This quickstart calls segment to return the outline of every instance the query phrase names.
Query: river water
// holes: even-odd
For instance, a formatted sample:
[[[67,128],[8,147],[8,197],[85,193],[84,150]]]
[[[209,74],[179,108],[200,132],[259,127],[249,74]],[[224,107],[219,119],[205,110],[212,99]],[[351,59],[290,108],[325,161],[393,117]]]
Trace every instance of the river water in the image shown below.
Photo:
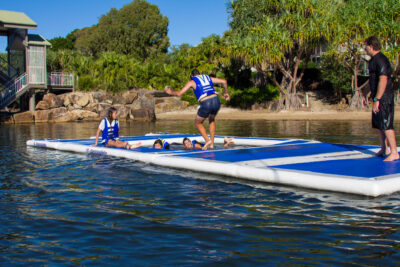
[[[13,125],[0,125],[0,266],[7,266],[175,266],[255,266],[278,265],[315,266],[336,265],[353,266],[400,266],[400,193],[376,198],[265,184],[255,184],[217,176],[167,169],[118,158],[80,154],[26,147],[26,140],[45,138],[86,138],[95,135],[98,122]],[[338,143],[377,144],[376,134],[370,127],[369,122],[359,121],[217,121],[217,135],[305,138]],[[154,123],[121,123],[120,135],[143,135],[150,132],[197,133],[192,121],[159,121]]]

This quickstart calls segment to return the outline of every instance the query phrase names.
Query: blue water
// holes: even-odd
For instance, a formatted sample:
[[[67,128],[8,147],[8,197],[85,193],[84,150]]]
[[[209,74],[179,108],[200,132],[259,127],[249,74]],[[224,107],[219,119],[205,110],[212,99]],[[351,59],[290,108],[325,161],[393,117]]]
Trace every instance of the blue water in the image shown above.
[[[279,265],[312,266],[395,266],[400,264],[400,193],[374,198],[239,181],[224,177],[170,169],[147,165],[129,160],[102,156],[95,156],[26,147],[26,140],[37,138],[86,138],[94,134],[98,123],[67,123],[63,124],[0,125],[0,266],[207,266],[256,266]],[[342,143],[377,144],[376,137],[368,122],[248,121],[219,121],[217,127],[217,135],[303,138]],[[177,122],[167,121],[154,123],[122,123],[122,135],[142,135],[149,132],[172,132],[197,133],[192,121]]]

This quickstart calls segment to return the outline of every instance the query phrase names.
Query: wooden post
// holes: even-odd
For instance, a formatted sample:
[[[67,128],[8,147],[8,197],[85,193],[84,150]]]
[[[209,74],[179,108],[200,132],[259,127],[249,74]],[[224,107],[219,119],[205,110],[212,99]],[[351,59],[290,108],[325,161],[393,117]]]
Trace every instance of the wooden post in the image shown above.
[[[35,89],[31,88],[33,89],[29,89],[29,111],[34,112],[35,110],[36,103],[35,102]]]

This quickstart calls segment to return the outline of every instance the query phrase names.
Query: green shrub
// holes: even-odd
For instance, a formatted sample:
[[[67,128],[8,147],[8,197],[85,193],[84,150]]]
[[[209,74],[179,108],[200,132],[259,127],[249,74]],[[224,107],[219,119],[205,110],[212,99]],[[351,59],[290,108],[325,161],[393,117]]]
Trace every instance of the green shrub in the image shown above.
[[[78,84],[78,89],[82,91],[88,91],[92,90],[95,86],[95,85],[92,78],[90,76],[86,75],[83,75],[79,77]]]
[[[255,87],[240,89],[234,89],[234,90],[231,96],[230,105],[235,106],[242,108],[248,108],[252,105],[256,103],[260,103],[264,101],[268,101],[279,98],[279,88],[270,84],[266,86],[261,88]]]

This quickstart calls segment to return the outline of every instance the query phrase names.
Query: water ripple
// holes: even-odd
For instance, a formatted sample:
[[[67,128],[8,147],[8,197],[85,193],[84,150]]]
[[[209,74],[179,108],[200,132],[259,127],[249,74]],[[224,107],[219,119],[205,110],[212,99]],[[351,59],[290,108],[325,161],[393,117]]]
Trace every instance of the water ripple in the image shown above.
[[[224,265],[232,266],[265,265],[294,265],[395,266],[400,264],[399,244],[400,210],[400,193],[374,198],[241,181],[231,178],[152,166],[124,159],[94,155],[86,155],[25,147],[26,138],[63,137],[65,125],[42,126],[3,126],[0,132],[8,130],[7,139],[0,139],[0,261],[4,266],[27,265],[48,265],[67,266],[76,265],[113,266],[117,264],[125,266],[159,265],[163,266]],[[268,123],[270,128],[258,122],[243,126],[238,122],[241,128],[254,131],[240,134],[262,136],[281,135],[287,130],[304,129],[301,125],[278,122]],[[143,124],[141,129],[147,131],[157,126],[159,130],[177,129],[181,132],[189,132],[196,129],[190,127],[181,129],[172,121],[160,126]],[[323,124],[315,123],[307,128],[313,131],[309,133],[290,134],[296,137],[310,137],[314,134],[321,136]],[[355,123],[348,126],[357,138],[361,139],[368,131],[363,124]],[[222,123],[220,128],[226,134],[234,135],[238,128],[230,122]],[[71,128],[82,129],[82,124],[67,124]],[[92,135],[77,131],[76,138]],[[347,126],[341,123],[336,127],[345,131]],[[335,140],[342,138],[334,132]],[[329,132],[321,138],[329,139]],[[365,141],[372,142],[372,134]],[[143,134],[143,132],[131,132],[128,134]],[[91,129],[90,123],[83,128]],[[266,134],[265,129],[273,130]]]

